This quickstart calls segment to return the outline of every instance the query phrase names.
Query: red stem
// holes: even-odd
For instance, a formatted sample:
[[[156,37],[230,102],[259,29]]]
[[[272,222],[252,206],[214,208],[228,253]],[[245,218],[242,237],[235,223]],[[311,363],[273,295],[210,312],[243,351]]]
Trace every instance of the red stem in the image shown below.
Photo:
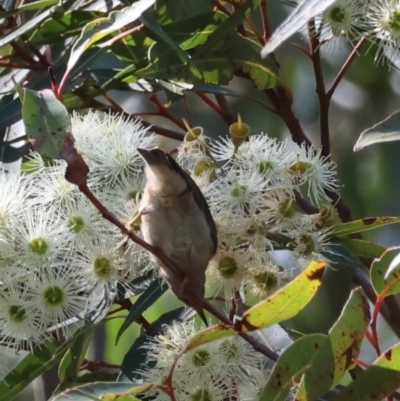
[[[171,114],[166,108],[160,101],[156,93],[154,91],[150,96],[150,100],[155,104],[159,111],[160,115],[166,117],[176,125],[182,129],[186,131],[186,128],[184,123],[180,120]]]

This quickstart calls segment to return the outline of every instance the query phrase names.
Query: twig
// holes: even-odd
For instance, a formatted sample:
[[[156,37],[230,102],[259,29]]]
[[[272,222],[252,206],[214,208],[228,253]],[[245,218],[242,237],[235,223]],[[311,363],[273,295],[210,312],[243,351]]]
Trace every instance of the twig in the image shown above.
[[[276,91],[273,89],[266,89],[265,92],[274,106],[278,115],[282,118],[290,132],[292,140],[300,146],[302,143],[306,143],[307,146],[311,146],[311,141],[307,137],[304,132],[298,120],[295,116],[293,112],[291,107],[292,103],[292,98],[288,88],[281,86],[277,86]]]
[[[150,96],[150,100],[155,104],[158,109],[160,115],[167,118],[176,125],[182,129],[185,130],[186,128],[183,122],[179,119],[172,115],[160,101],[156,93],[154,91]]]
[[[231,112],[228,104],[224,95],[218,94],[216,94],[215,97],[219,106],[221,109],[223,114],[221,114],[221,115],[227,123],[228,124],[230,125],[236,122],[236,116],[234,116]]]
[[[352,62],[358,53],[358,51],[362,46],[365,42],[366,40],[365,36],[364,38],[363,36],[354,48],[340,70],[333,83],[331,87],[327,92],[326,94],[330,99],[333,95],[333,94],[344,75],[346,73]]]

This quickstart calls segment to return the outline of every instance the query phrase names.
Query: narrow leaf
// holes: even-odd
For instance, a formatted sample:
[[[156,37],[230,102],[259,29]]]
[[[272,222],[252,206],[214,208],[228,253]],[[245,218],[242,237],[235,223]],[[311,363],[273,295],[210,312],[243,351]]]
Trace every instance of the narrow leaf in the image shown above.
[[[358,151],[366,147],[376,143],[388,142],[400,140],[400,111],[396,111],[384,120],[379,122],[361,133],[356,143],[353,148],[354,152]]]
[[[111,33],[116,31],[133,22],[139,18],[143,12],[154,4],[156,0],[139,0],[131,6],[118,11],[111,12],[108,17],[97,19],[89,23],[84,27],[80,36],[72,48],[70,58],[67,65],[67,71],[71,70],[78,60],[82,53],[96,42]]]
[[[185,51],[183,51],[179,45],[171,39],[161,27],[157,20],[152,17],[150,13],[144,12],[141,17],[142,22],[162,41],[172,48],[178,55],[182,61],[186,63],[190,61],[190,55]]]
[[[185,349],[185,353],[196,347],[227,337],[237,335],[237,331],[232,328],[226,326],[222,324],[220,324],[208,328],[197,333],[189,340]]]
[[[222,40],[229,34],[260,4],[261,0],[248,0],[244,2],[244,3],[237,7],[235,11],[230,15],[228,19],[221,24],[209,37],[207,41],[203,47],[198,50],[197,55],[198,57],[202,57],[212,51],[221,44]]]
[[[267,384],[260,394],[259,401],[285,401],[288,393],[293,384],[298,381],[300,375],[304,374],[305,371],[310,368],[312,359],[328,336],[321,334],[312,334],[300,338],[285,350],[285,351],[279,358],[272,371]]]
[[[387,249],[387,248],[379,244],[370,241],[348,238],[346,238],[341,241],[350,251],[352,251],[355,255],[367,258],[379,258]]]
[[[130,325],[136,321],[138,317],[157,301],[168,289],[168,285],[160,280],[156,278],[150,285],[139,297],[130,310],[126,318],[120,328],[117,334],[116,339],[116,344],[121,336]]]
[[[13,30],[4,37],[0,39],[0,48],[11,42],[15,40],[22,35],[26,33],[33,28],[39,24],[44,20],[50,16],[53,11],[53,8],[49,8],[39,14],[35,17],[27,20],[27,22],[20,26],[19,26]]]
[[[276,30],[271,37],[268,42],[262,50],[262,57],[265,57],[276,49],[283,42],[306,25],[306,23],[317,15],[323,12],[337,0],[304,0],[292,13]]]
[[[89,329],[84,331],[80,334],[75,336],[73,342],[72,346],[68,349],[63,358],[58,368],[58,375],[61,385],[66,384],[70,385],[71,383],[76,381],[79,370],[83,362],[85,357],[94,331]]]
[[[153,385],[145,384],[139,384],[119,382],[97,382],[83,385],[67,390],[52,397],[49,401],[83,401],[106,400],[119,401],[128,400],[133,401],[138,399],[133,396],[135,395],[150,390]]]
[[[60,345],[60,343],[55,341],[47,341],[36,348],[21,360],[4,379],[0,383],[0,401],[8,401],[12,399],[26,387],[36,378],[47,371],[58,363],[65,352],[67,343]]]
[[[362,401],[381,400],[395,392],[400,386],[400,344],[397,344],[382,355],[365,371],[360,375],[347,387],[342,391],[340,395],[334,398],[333,401],[346,401],[353,400]]]
[[[259,329],[273,325],[289,319],[295,315],[308,304],[320,286],[322,281],[322,276],[327,263],[312,262],[307,268],[288,284],[270,297],[254,306],[245,312],[241,320],[238,324],[241,331],[247,331]]]
[[[9,10],[10,11],[4,11],[0,12],[0,18],[6,18],[22,13],[22,12],[35,10],[50,6],[55,5],[60,2],[58,1],[60,0],[41,0],[27,4],[25,4],[17,8]]]
[[[366,231],[387,225],[398,223],[400,223],[400,217],[396,216],[395,217],[387,216],[383,216],[379,217],[373,217],[357,220],[347,223],[339,224],[334,226],[332,231],[332,235],[339,237],[347,236],[351,234],[358,233]]]

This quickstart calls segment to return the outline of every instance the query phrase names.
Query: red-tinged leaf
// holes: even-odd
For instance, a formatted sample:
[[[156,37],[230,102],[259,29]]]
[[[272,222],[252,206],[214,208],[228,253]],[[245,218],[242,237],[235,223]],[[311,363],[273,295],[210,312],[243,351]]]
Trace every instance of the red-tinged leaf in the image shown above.
[[[351,400],[360,401],[383,400],[400,388],[400,344],[397,344],[382,355],[365,371],[361,374],[347,387],[342,391],[340,395],[334,398],[333,401],[349,401]]]
[[[111,12],[109,16],[105,18],[99,18],[89,23],[84,27],[80,36],[76,43],[73,46],[67,67],[67,71],[71,70],[78,60],[82,53],[99,40],[111,33],[116,31],[133,22],[139,18],[141,14],[155,3],[155,0],[139,0],[132,5],[121,10]]]
[[[371,266],[370,273],[371,282],[377,295],[384,293],[386,296],[395,294],[400,291],[400,247],[389,248],[379,259],[374,261]]]

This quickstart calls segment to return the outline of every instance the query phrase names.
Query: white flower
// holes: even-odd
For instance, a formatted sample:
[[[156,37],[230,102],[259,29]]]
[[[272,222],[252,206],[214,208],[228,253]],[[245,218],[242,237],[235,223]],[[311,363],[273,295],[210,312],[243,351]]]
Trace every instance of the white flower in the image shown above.
[[[372,0],[365,18],[371,27],[370,35],[374,41],[378,44],[378,50],[375,58],[375,62],[379,62],[382,56],[384,48],[398,50],[400,46],[400,2],[397,0]]]
[[[326,191],[337,193],[339,192],[338,184],[336,176],[336,164],[327,157],[321,157],[322,147],[317,150],[312,147],[307,147],[304,143],[302,146],[297,148],[297,151],[294,155],[291,166],[289,168],[295,183],[300,186],[305,184],[307,187],[307,196],[311,199],[315,201],[317,205],[320,203],[321,199],[329,199],[325,192]]]
[[[27,181],[23,175],[19,172],[10,171],[10,172],[5,171],[4,168],[0,168],[0,232],[3,227],[13,221],[25,210],[26,190]]]
[[[230,169],[226,175],[222,177],[218,177],[213,183],[211,187],[212,193],[207,194],[210,206],[213,210],[224,209],[233,210],[238,209],[250,214],[254,213],[262,207],[264,202],[265,191],[268,187],[268,182],[263,175],[256,171],[247,170],[241,168],[237,169]]]
[[[44,209],[34,209],[26,210],[14,224],[5,230],[4,238],[9,244],[9,255],[14,258],[16,264],[25,264],[29,269],[33,269],[49,259],[64,258],[68,253],[72,253],[74,250],[70,245],[70,232],[61,222],[58,215],[52,214],[51,219]]]
[[[95,112],[90,112],[84,116],[81,116],[76,113],[72,115],[72,132],[75,139],[78,151],[89,165],[91,178],[98,182],[101,181],[113,186],[118,178],[138,173],[143,163],[143,161],[135,149],[152,147],[155,143],[155,136],[142,126],[139,119],[132,121],[121,116],[110,114],[102,114]]]
[[[54,165],[45,167],[41,169],[40,174],[33,175],[30,184],[29,199],[27,205],[30,206],[45,205],[54,207],[56,211],[60,208],[64,207],[67,202],[74,202],[83,197],[76,185],[71,184],[65,179],[66,163],[63,161],[54,161]]]
[[[368,1],[350,0],[336,0],[325,12],[316,19],[316,23],[320,37],[320,42],[323,43],[337,37],[343,36],[348,40],[353,40],[358,38],[367,27],[364,19],[368,4]]]
[[[282,185],[290,185],[290,181],[287,173],[286,168],[290,160],[290,153],[287,149],[287,141],[279,142],[274,138],[270,138],[265,134],[263,135],[256,135],[250,136],[248,141],[243,143],[239,148],[232,163],[243,167],[250,170],[252,169],[257,171],[264,176],[270,183],[273,186],[279,183]]]
[[[83,242],[97,239],[101,239],[106,242],[110,242],[115,241],[116,231],[114,226],[104,219],[98,211],[86,198],[81,198],[73,202],[67,202],[60,211],[60,222],[70,234],[71,241],[77,246]],[[49,213],[52,214],[56,213],[54,208],[51,208]]]
[[[214,140],[210,141],[210,151],[212,156],[218,161],[222,162],[226,162],[233,158],[235,154],[235,146],[230,138],[219,138],[218,140]]]
[[[231,244],[226,243],[221,245],[217,253],[210,262],[209,266],[206,272],[210,284],[216,286],[217,290],[224,289],[226,301],[228,302],[230,297],[232,297],[235,291],[239,291],[242,287],[243,281],[247,272],[248,264],[254,256],[251,252],[248,252],[248,246],[245,244],[241,246],[236,245],[234,240],[231,240]]]
[[[331,244],[330,240],[331,236],[331,229],[322,229],[315,231],[311,231],[304,229],[300,229],[295,232],[291,232],[291,237],[294,241],[292,248],[295,256],[299,257],[308,258],[311,256],[319,256],[320,260],[324,260],[324,258],[320,255],[324,252],[328,252],[332,253],[329,247]]]
[[[32,295],[24,283],[15,282],[8,285],[2,285],[0,293],[0,341],[9,347],[19,349],[20,347],[30,349],[35,345],[43,341],[45,337],[44,329],[41,320],[41,316],[39,312],[32,301]]]
[[[82,273],[86,276],[89,283],[88,286],[91,287],[101,286],[107,288],[111,291],[116,287],[117,283],[121,276],[121,272],[126,271],[127,268],[126,261],[122,259],[115,243],[107,243],[102,240],[92,240],[83,243],[81,248],[71,262],[78,265],[82,268]]]
[[[261,259],[254,263],[250,267],[246,279],[246,287],[251,294],[260,299],[264,299],[271,295],[278,290],[291,279],[283,268],[277,265],[270,260]]]
[[[30,281],[25,284],[30,288],[32,295],[32,303],[41,313],[41,323],[50,331],[54,330],[66,337],[72,334],[70,318],[74,323],[78,317],[85,314],[88,296],[88,283],[85,277],[81,274],[79,266],[75,266],[67,260],[62,263],[46,266],[38,272],[36,280]]]

